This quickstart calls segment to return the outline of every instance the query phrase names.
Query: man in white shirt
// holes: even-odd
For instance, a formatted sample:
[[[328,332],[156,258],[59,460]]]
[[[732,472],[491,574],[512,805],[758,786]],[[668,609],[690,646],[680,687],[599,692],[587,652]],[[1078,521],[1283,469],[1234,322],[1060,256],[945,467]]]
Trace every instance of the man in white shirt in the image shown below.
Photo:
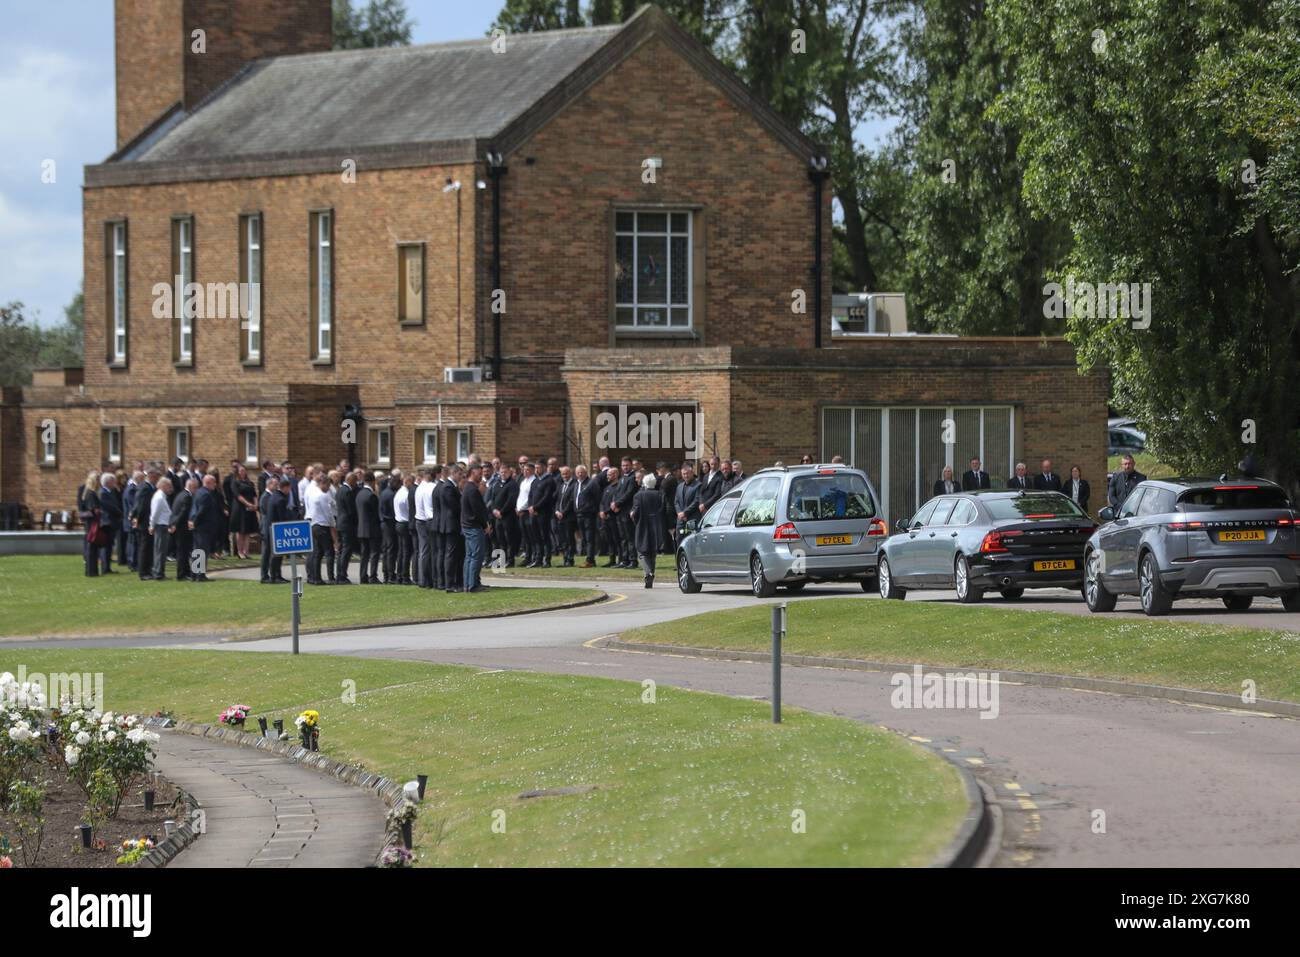
[[[330,574],[330,584],[334,582],[333,575],[336,533],[334,507],[327,476],[322,475],[318,481],[309,485],[304,496],[305,515],[311,526],[313,548],[307,570],[307,580],[309,584],[321,585],[321,563],[323,559]]]
[[[169,548],[169,525],[171,510],[169,499],[172,489],[172,482],[166,477],[159,479],[159,484],[150,501],[148,534],[153,537],[153,569],[150,575],[142,577],[146,580],[166,580],[166,565]]]
[[[417,540],[417,549],[415,576],[416,584],[422,588],[433,588],[432,562],[433,534],[431,523],[433,516],[433,499],[436,483],[432,478],[430,470],[422,467],[419,471],[415,494],[415,516]]]
[[[530,564],[533,560],[537,544],[535,516],[531,514],[528,505],[532,491],[532,487],[537,479],[533,464],[525,459],[522,465],[522,477],[519,482],[519,492],[516,503],[516,515],[519,523],[524,546],[524,554]]]
[[[302,477],[298,482],[298,502],[303,504],[305,518],[305,503],[308,489],[315,484],[315,470],[313,465],[306,466]]]

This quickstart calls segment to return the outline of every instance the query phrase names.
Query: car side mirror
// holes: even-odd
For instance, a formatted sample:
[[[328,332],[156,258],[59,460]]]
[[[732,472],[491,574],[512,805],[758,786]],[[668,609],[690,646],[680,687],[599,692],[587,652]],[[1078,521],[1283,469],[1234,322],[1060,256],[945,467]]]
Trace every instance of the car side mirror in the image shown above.
[[[909,519],[900,518],[895,521],[895,531],[902,533],[907,532],[910,528]]]
[[[1099,513],[1099,518],[1104,522],[1109,522],[1113,521],[1115,517],[1115,513],[1113,508],[1108,506],[1102,508]]]

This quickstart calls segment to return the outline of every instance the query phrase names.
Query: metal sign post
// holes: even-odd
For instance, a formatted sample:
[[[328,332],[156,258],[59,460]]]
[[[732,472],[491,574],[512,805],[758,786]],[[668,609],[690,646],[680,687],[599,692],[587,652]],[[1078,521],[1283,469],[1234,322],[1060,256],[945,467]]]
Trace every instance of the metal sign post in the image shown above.
[[[772,606],[772,723],[781,723],[781,645],[786,629],[786,617],[787,603]]]
[[[300,602],[303,591],[303,579],[299,576],[298,555],[309,553],[312,549],[310,522],[304,520],[272,523],[272,551],[274,555],[290,555],[292,606],[291,621],[292,653],[297,655],[299,650]]]

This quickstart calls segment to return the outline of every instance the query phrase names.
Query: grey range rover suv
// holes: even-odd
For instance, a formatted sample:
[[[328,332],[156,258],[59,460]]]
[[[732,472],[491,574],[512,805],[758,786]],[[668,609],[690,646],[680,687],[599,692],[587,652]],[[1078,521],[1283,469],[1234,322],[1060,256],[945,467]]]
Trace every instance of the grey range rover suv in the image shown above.
[[[1146,480],[1132,491],[1117,513],[1106,507],[1099,512],[1103,523],[1088,541],[1084,554],[1084,596],[1091,612],[1113,611],[1118,595],[1139,595],[1144,613],[1153,616],[1167,614],[1177,597],[1219,597],[1230,611],[1246,610],[1257,596],[1280,597],[1287,612],[1300,612],[1300,549],[1292,504],[1283,488],[1264,479],[1190,479]]]

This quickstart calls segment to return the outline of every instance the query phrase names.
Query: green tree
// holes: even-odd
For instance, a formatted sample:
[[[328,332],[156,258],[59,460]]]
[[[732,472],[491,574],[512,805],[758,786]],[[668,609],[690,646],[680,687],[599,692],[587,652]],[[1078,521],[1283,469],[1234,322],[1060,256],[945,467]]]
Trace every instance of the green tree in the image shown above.
[[[411,43],[413,23],[410,19],[404,0],[370,0],[364,9],[354,9],[350,0],[333,0],[332,11],[333,45],[334,49],[349,49],[387,47],[407,45]]]
[[[1068,227],[1073,246],[1055,276],[1093,283],[1151,283],[1149,328],[1123,317],[1090,318],[1087,308],[1076,309],[1068,330],[1084,366],[1109,365],[1116,403],[1144,423],[1152,449],[1179,470],[1218,472],[1251,451],[1264,472],[1295,487],[1299,432],[1293,386],[1300,374],[1300,269],[1295,166],[1300,120],[1296,102],[1300,23],[1295,0],[1214,0],[1193,6],[1179,0],[1002,0],[995,14],[999,41],[1017,60],[1015,84],[1002,93],[997,110],[1022,131],[1018,154],[1024,169],[1023,195],[1033,211]],[[1256,183],[1242,176],[1247,159],[1261,172]],[[1242,444],[1250,421],[1256,446]]]
[[[17,301],[0,306],[0,385],[25,385],[31,383],[31,372],[36,365],[41,343],[40,329],[26,316],[24,304]]]
[[[1023,169],[1017,155],[1021,133],[1014,123],[989,113],[999,93],[1015,83],[1015,64],[1001,45],[986,2],[931,2],[903,21],[899,33],[910,71],[901,93],[908,133],[906,160],[908,166],[902,247],[906,258],[903,284],[909,294],[911,315],[917,327],[973,335],[1031,335],[1063,332],[1064,322],[1044,317],[1042,288],[1069,245],[1066,231],[1047,217],[1036,215],[1022,198]]]
[[[80,366],[84,364],[84,294],[80,289],[64,310],[64,321],[59,325],[41,330],[39,349],[36,358],[36,367],[61,367]]]

